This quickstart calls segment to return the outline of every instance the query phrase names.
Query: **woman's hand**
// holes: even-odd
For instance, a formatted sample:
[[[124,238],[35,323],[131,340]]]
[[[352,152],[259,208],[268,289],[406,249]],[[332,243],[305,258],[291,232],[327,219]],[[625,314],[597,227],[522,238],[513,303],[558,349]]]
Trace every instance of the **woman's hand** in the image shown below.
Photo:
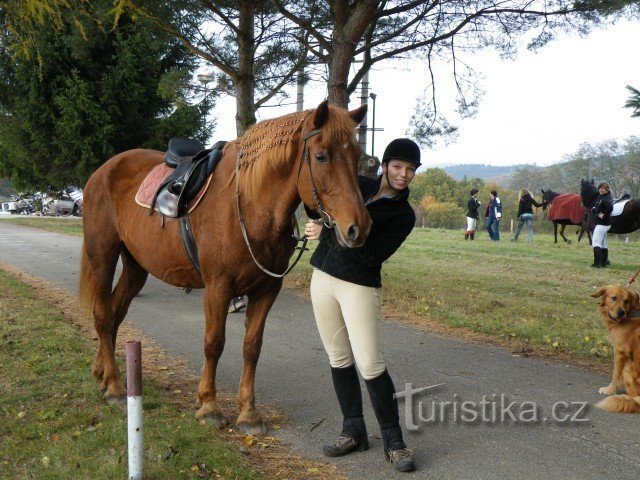
[[[312,221],[308,221],[305,226],[305,236],[310,240],[317,240],[319,237],[324,225],[316,223]]]

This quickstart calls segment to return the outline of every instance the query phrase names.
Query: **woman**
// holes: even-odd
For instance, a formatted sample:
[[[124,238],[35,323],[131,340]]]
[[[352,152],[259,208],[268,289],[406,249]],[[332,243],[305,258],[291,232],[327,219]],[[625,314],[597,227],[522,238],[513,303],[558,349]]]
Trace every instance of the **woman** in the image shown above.
[[[485,228],[488,232],[491,241],[500,241],[500,229],[499,225],[502,214],[502,204],[495,189],[490,191],[490,200],[487,206],[485,217]]]
[[[519,203],[517,217],[518,223],[515,234],[511,241],[517,241],[523,225],[526,224],[527,230],[528,242],[531,243],[533,239],[533,206],[541,207],[545,204],[536,202],[534,198],[528,189],[524,188],[520,191],[519,198]]]
[[[311,258],[311,264],[315,267],[311,282],[311,294],[314,313],[319,332],[330,361],[333,383],[343,417],[343,427],[339,438],[332,444],[323,446],[324,455],[334,457],[368,449],[368,436],[363,416],[361,391],[356,366],[365,381],[380,428],[386,457],[398,471],[411,471],[415,469],[413,454],[405,445],[400,427],[397,401],[394,397],[395,388],[381,355],[379,338],[381,271],[382,263],[397,250],[411,231],[415,223],[415,215],[408,201],[408,187],[420,165],[420,149],[412,140],[394,139],[386,148],[382,160],[382,175],[375,180],[360,176],[360,189],[372,220],[370,233],[362,247],[350,249],[341,247],[337,241],[335,231],[312,222],[306,223],[305,234],[311,239],[319,239],[320,243]]]
[[[475,232],[477,228],[477,224],[479,219],[479,214],[478,209],[481,204],[477,197],[479,190],[475,188],[470,191],[470,198],[468,202],[468,209],[466,213],[467,223],[467,229],[465,232],[465,240],[474,240],[475,236]]]
[[[595,226],[592,237],[592,242],[594,254],[594,261],[591,267],[598,268],[606,268],[609,264],[608,260],[607,233],[611,227],[610,216],[613,206],[613,198],[611,193],[611,189],[608,183],[604,182],[598,185],[598,189],[599,197],[595,205],[592,210],[595,222]]]

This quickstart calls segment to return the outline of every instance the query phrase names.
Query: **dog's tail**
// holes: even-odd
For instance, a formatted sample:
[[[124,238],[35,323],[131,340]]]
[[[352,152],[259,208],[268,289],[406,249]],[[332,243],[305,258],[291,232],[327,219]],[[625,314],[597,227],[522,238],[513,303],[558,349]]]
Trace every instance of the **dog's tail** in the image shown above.
[[[599,402],[596,406],[606,411],[617,413],[640,413],[640,397],[634,397],[625,394],[623,395],[616,395],[610,396]]]

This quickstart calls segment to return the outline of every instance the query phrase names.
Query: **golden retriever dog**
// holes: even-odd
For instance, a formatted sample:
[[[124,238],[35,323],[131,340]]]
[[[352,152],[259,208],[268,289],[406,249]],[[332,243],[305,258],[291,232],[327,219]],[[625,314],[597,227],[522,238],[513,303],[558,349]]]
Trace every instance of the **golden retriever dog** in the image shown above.
[[[640,413],[640,297],[638,293],[628,288],[617,285],[609,285],[601,288],[590,296],[601,299],[599,309],[600,315],[609,332],[610,340],[614,349],[614,368],[611,383],[607,386],[599,389],[599,393],[611,396],[599,402],[596,406],[606,411],[622,413]],[[617,389],[623,385],[626,389],[626,395],[615,395]]]

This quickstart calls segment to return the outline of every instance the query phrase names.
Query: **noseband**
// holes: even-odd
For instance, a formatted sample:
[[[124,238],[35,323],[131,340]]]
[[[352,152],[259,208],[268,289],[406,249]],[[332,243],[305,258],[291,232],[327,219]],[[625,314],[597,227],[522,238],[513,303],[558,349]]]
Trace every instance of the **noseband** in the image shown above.
[[[236,176],[236,200],[237,212],[242,234],[249,252],[255,264],[265,273],[270,276],[277,278],[281,278],[288,274],[295,266],[304,252],[309,249],[305,247],[308,241],[307,236],[293,235],[297,243],[295,249],[300,250],[294,261],[283,273],[279,274],[272,272],[258,262],[252,250],[246,229],[245,221],[241,211],[240,202],[239,177],[240,169],[240,162],[242,155],[241,149],[237,156],[236,168],[235,172]],[[321,219],[324,225],[328,228],[333,228],[336,224],[332,217],[323,208],[313,176],[310,159],[310,155],[307,146],[307,140],[318,133],[323,129],[314,129],[307,133],[303,138],[303,153],[300,161],[296,183],[298,185],[303,163],[307,162],[309,169],[309,173],[311,181],[313,198],[316,204],[316,211],[321,215]],[[297,230],[297,221],[294,216],[293,220]]]

